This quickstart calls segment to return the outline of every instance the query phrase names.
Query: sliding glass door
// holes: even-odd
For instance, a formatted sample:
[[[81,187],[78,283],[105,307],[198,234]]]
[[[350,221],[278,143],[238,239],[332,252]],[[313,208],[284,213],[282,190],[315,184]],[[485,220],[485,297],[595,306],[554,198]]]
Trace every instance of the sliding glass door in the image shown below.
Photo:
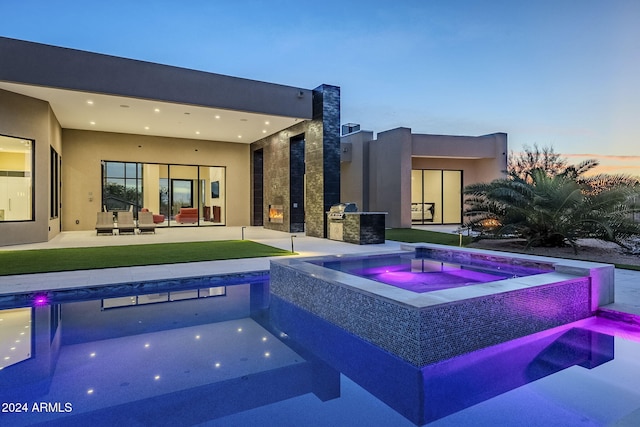
[[[411,207],[411,218],[413,224],[459,224],[462,220],[462,171],[458,170],[412,170]]]
[[[104,161],[103,166],[103,208],[109,211],[132,210],[137,218],[137,211],[144,210],[152,212],[156,226],[189,226],[224,225],[226,213],[226,167],[116,162]]]

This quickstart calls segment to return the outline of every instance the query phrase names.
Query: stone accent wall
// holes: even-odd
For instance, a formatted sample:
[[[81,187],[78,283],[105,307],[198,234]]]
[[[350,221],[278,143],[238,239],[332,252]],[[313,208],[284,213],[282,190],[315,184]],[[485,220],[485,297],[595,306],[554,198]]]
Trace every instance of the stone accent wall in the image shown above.
[[[251,144],[251,152],[262,149],[264,154],[263,195],[263,223],[265,228],[287,232],[301,232],[295,213],[292,222],[291,180],[302,179],[300,169],[291,169],[291,141],[304,136],[304,155],[306,182],[304,206],[304,218],[307,236],[326,238],[326,228],[325,213],[331,205],[339,202],[340,190],[340,88],[324,85],[313,90],[313,118]],[[284,205],[284,222],[277,224],[268,222],[268,208],[270,204]],[[252,188],[252,201],[254,191]]]
[[[350,243],[361,244],[380,244],[385,242],[385,214],[370,213],[372,214],[346,214],[344,220],[343,241]]]
[[[316,237],[327,237],[325,214],[333,204],[340,203],[340,92],[338,87],[324,85],[314,91],[314,119],[319,120],[321,115],[323,136],[322,161],[322,200],[313,200],[313,214],[311,221],[307,218],[307,234]],[[319,153],[314,154],[319,157]]]
[[[251,168],[253,176],[252,177],[252,203],[251,207],[252,211],[251,222],[251,226],[262,226],[264,223],[262,208],[264,199],[263,192],[264,173],[263,160],[263,150],[257,150],[252,152],[252,163]]]
[[[294,138],[290,140],[290,197],[291,201],[290,210],[290,232],[304,232],[305,212],[304,194],[305,192],[304,186],[305,162],[305,142],[301,134],[301,138]]]

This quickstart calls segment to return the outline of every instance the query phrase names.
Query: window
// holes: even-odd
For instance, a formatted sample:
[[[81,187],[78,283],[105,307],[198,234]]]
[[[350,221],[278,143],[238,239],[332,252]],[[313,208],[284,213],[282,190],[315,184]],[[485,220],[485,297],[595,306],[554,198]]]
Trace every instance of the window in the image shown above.
[[[154,222],[159,226],[225,225],[226,191],[225,181],[226,173],[225,167],[124,162],[102,161],[103,186],[102,191],[102,207],[109,211],[132,210],[135,217],[142,208],[154,214]],[[178,217],[183,208],[192,211],[193,216],[185,215]],[[190,220],[182,221],[188,216]]]
[[[34,219],[33,169],[34,159],[34,141],[18,138],[0,135],[0,221],[26,221]]]
[[[142,180],[142,164],[137,163],[115,162],[105,161],[103,164],[103,202],[104,208],[109,211],[122,211],[131,210],[136,213],[141,209],[143,185]]]
[[[60,206],[60,189],[61,185],[60,170],[61,161],[59,155],[53,147],[50,147],[50,219],[58,218]]]
[[[462,170],[427,170],[413,169],[412,173],[411,202],[411,218],[413,224],[457,224],[462,222]]]

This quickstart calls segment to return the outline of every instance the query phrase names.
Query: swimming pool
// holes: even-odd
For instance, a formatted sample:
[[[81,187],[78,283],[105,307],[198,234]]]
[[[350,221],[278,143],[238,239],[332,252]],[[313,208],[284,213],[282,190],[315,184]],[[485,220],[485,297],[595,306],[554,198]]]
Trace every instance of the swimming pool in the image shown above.
[[[269,283],[226,284],[214,279],[215,286],[150,293],[102,295],[101,299],[8,308],[0,312],[2,370],[0,374],[0,424],[16,426],[43,423],[50,425],[140,425],[277,426],[288,425],[325,426],[361,425],[378,426],[406,426],[428,422],[433,425],[534,425],[604,425],[637,419],[640,405],[640,330],[624,324],[592,318],[421,368],[416,367],[301,308],[268,293]],[[414,387],[418,377],[426,379],[423,390]]]

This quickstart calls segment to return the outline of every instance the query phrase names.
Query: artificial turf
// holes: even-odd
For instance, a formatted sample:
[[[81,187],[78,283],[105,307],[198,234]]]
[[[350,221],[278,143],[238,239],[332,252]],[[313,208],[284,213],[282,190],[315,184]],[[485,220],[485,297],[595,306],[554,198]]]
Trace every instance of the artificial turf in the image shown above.
[[[135,266],[153,265],[273,256],[291,255],[291,252],[247,240],[231,240],[227,241],[191,242],[136,245],[28,250],[12,251],[0,251],[0,275],[24,274]],[[388,240],[408,242],[425,242],[449,245],[459,245],[459,235],[412,229],[388,229],[385,234]],[[463,237],[463,244],[472,239]]]
[[[36,250],[0,251],[0,275],[25,274],[32,273],[53,272],[119,267],[167,264],[190,262],[291,255],[291,252],[247,240],[230,240],[228,241],[194,242],[114,246],[77,248],[42,249]]]

